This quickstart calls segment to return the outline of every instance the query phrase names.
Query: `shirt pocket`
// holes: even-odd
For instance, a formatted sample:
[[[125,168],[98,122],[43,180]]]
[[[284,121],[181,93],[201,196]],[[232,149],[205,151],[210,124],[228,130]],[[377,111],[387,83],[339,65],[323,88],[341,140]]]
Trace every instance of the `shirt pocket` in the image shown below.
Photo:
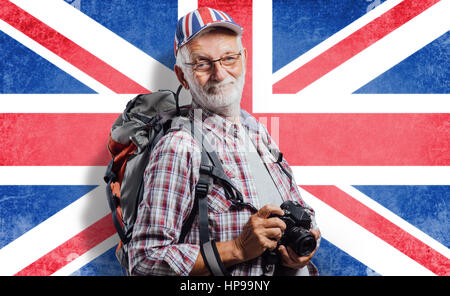
[[[231,206],[232,206],[232,202],[228,199],[223,186],[214,179],[214,183],[211,188],[209,197],[210,209],[212,209],[214,213],[222,213],[228,211]],[[241,190],[239,184],[240,184],[239,180],[237,176],[239,176],[239,171],[237,167],[232,166],[228,164],[222,164],[223,169],[225,174],[230,180],[233,185],[239,190]]]
[[[210,191],[208,195],[208,207],[212,212],[216,214],[220,214],[225,212],[228,211],[232,204],[231,201],[226,198],[225,192],[223,188],[218,184],[213,184]]]

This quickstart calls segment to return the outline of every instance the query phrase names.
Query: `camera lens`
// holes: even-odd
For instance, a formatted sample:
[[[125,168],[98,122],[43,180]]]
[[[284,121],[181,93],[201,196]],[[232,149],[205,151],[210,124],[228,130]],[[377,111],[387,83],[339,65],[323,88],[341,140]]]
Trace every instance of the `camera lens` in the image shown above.
[[[308,231],[302,228],[298,227],[293,227],[289,233],[289,237],[290,245],[296,253],[300,256],[306,256],[313,252],[316,247],[316,241],[314,236]]]

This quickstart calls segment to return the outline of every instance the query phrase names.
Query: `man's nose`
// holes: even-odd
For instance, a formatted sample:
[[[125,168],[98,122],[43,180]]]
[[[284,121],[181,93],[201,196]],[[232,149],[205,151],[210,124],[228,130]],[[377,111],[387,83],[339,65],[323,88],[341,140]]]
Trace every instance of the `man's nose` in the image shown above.
[[[211,71],[211,75],[214,80],[218,81],[222,81],[229,75],[227,71],[224,68],[219,61],[217,61],[213,63],[213,66]]]

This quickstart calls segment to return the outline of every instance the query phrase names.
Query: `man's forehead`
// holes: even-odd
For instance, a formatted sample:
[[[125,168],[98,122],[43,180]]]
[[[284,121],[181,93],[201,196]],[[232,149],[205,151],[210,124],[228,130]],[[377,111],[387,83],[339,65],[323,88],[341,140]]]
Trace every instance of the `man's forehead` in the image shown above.
[[[206,33],[196,38],[187,44],[186,45],[189,49],[190,55],[191,57],[204,56],[212,56],[221,55],[229,53],[235,53],[239,50],[238,37],[236,34],[233,34],[213,31],[213,32]]]
[[[238,47],[224,47],[219,50],[206,50],[201,49],[193,50],[190,51],[190,57],[194,59],[203,57],[208,58],[214,58],[229,54],[234,54],[238,52],[239,51]]]

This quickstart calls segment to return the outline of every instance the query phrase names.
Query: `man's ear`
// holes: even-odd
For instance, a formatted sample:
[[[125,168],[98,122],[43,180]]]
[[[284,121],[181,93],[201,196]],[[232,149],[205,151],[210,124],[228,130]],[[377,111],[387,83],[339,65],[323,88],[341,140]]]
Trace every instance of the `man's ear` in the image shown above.
[[[247,52],[246,48],[243,48],[243,52],[242,53],[244,60],[244,68],[246,68],[247,64]]]
[[[174,67],[174,71],[179,81],[183,86],[185,89],[189,90],[189,86],[184,76],[184,74],[182,70],[179,66],[175,65]]]

